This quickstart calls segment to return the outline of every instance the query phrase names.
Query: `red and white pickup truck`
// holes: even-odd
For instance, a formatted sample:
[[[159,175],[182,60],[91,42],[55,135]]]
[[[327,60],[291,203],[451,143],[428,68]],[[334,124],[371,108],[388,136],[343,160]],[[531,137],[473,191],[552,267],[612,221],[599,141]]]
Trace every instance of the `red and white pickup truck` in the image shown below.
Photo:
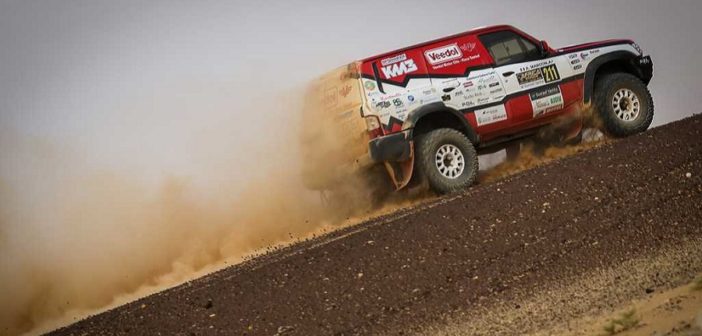
[[[561,141],[580,136],[585,108],[592,106],[601,120],[602,131],[612,136],[622,137],[645,131],[653,120],[653,102],[647,86],[652,77],[653,67],[651,59],[631,40],[608,40],[557,49],[511,26],[502,25],[477,29],[366,58],[331,71],[314,82],[311,86],[304,117],[303,142],[314,146],[303,146],[304,158],[303,177],[307,186],[317,190],[331,189],[344,175],[383,165],[396,190],[403,188],[415,177],[420,177],[439,193],[451,192],[472,184],[478,172],[477,154],[495,152],[518,140],[539,135],[541,130],[568,121],[567,127],[561,127]]]

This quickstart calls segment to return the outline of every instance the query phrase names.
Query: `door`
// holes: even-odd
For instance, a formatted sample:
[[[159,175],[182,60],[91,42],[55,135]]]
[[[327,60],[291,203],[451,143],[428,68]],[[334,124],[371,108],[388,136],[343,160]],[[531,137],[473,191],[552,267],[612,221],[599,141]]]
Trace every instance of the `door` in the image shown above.
[[[563,57],[544,57],[540,50],[534,42],[512,31],[507,30],[481,35],[480,39],[488,50],[493,59],[494,68],[502,83],[506,94],[504,102],[510,121],[511,129],[524,129],[546,123],[559,113],[567,105],[572,102],[565,101],[561,86],[562,80],[561,76],[568,67],[568,61]]]
[[[423,47],[423,53],[431,80],[432,86],[446,106],[462,112],[467,120],[481,136],[505,128],[508,124],[507,116],[502,101],[505,95],[502,84],[496,72],[491,66],[492,60],[489,54],[475,35],[467,34],[436,42]]]

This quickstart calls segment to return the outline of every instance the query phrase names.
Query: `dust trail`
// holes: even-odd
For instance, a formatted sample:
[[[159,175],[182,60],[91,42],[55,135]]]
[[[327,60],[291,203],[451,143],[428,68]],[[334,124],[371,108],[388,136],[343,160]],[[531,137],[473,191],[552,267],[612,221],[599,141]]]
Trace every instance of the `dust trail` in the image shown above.
[[[309,191],[304,187],[299,174],[299,106],[282,99],[276,116],[278,124],[285,124],[270,142],[231,149],[260,155],[265,161],[252,154],[255,165],[246,169],[254,170],[244,185],[234,182],[203,190],[187,176],[167,176],[157,183],[148,183],[140,176],[108,168],[97,168],[87,165],[83,153],[45,138],[29,136],[4,129],[0,133],[0,230],[0,296],[5,300],[0,309],[0,333],[9,335],[47,331],[103,309],[124,303],[234,263],[256,251],[323,233],[432,198],[431,194],[385,196],[382,208],[370,201],[380,185],[377,181],[352,178],[348,180],[345,202],[336,202],[331,208],[322,204],[318,193]],[[490,171],[487,181],[542,161],[524,155],[519,164],[510,163]],[[564,151],[551,149],[546,152],[549,158],[563,155]],[[305,120],[304,128],[320,127],[313,121]],[[243,173],[233,164],[231,174]]]
[[[274,162],[260,165],[246,184],[233,183],[202,190],[187,177],[167,176],[159,183],[148,183],[142,177],[108,168],[97,169],[87,165],[82,154],[45,138],[30,136],[7,130],[0,131],[0,152],[4,159],[0,163],[0,297],[4,298],[0,311],[0,334],[9,335],[46,331],[107,307],[126,302],[148,293],[172,286],[206,272],[237,262],[254,251],[334,228],[336,223],[329,220],[329,210],[321,205],[318,194],[307,191],[299,181],[295,146],[297,129],[291,126],[288,134],[279,134],[272,147],[276,154]],[[263,152],[265,146],[251,145]],[[347,223],[355,221],[349,216]],[[330,211],[345,211],[339,208]]]
[[[0,313],[3,334],[15,334],[28,331],[74,311],[88,311],[113,304],[116,297],[138,292],[143,287],[163,288],[192,277],[196,272],[230,258],[236,258],[257,249],[307,234],[320,225],[321,208],[311,198],[307,198],[303,189],[287,179],[254,182],[243,192],[234,195],[226,190],[205,196],[198,195],[185,179],[169,178],[156,190],[151,190],[133,179],[113,173],[97,173],[91,176],[61,181],[60,197],[40,201],[41,211],[34,213],[37,203],[21,204],[2,203],[2,260],[0,296],[4,298]],[[2,199],[20,199],[10,189],[2,188]]]
[[[0,308],[0,335],[44,332],[97,312],[186,281],[223,267],[237,263],[253,253],[265,252],[266,248],[325,233],[413,203],[415,199],[396,198],[379,208],[368,201],[369,185],[362,181],[349,184],[351,201],[329,207],[322,204],[318,193],[307,190],[300,179],[300,163],[298,143],[300,108],[281,99],[287,109],[276,113],[279,125],[261,125],[280,131],[268,142],[247,144],[250,148],[232,148],[250,156],[255,164],[243,168],[233,165],[229,174],[248,174],[247,182],[222,183],[213,188],[203,189],[187,176],[166,176],[157,183],[145,181],[141,176],[105,167],[91,167],[82,153],[47,138],[31,136],[6,129],[0,132],[0,151],[5,159],[0,162],[0,295],[5,303]],[[316,127],[307,120],[304,127]]]

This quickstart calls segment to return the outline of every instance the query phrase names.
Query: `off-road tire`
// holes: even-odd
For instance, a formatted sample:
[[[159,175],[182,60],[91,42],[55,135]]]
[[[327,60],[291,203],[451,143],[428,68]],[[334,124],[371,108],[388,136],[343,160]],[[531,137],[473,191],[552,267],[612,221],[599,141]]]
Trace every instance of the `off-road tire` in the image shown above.
[[[643,132],[649,127],[653,119],[654,111],[653,101],[650,93],[645,83],[633,75],[626,73],[615,73],[605,75],[597,79],[594,90],[594,105],[602,124],[601,131],[608,135],[616,137],[623,137]],[[640,109],[638,114],[633,120],[625,121],[617,116],[613,103],[615,93],[622,89],[627,89],[633,92],[639,101]]]
[[[431,189],[440,194],[444,194],[459,190],[471,185],[475,181],[478,170],[478,157],[474,146],[466,136],[457,130],[446,128],[440,128],[418,136],[415,140],[415,167],[418,178],[424,179],[428,184]],[[463,157],[463,168],[461,173],[453,178],[446,177],[440,172],[436,162],[436,158],[439,150],[444,145],[450,145],[454,146],[459,150]]]

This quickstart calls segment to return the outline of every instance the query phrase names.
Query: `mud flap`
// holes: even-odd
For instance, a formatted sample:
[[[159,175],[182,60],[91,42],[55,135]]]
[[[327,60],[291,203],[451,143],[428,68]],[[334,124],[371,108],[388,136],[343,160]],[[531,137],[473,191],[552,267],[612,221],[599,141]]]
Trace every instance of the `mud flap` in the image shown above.
[[[413,174],[414,164],[414,147],[413,142],[410,142],[410,154],[408,159],[404,161],[397,162],[393,162],[385,161],[384,165],[392,181],[396,191],[401,189],[405,187],[409,183],[411,179]]]

